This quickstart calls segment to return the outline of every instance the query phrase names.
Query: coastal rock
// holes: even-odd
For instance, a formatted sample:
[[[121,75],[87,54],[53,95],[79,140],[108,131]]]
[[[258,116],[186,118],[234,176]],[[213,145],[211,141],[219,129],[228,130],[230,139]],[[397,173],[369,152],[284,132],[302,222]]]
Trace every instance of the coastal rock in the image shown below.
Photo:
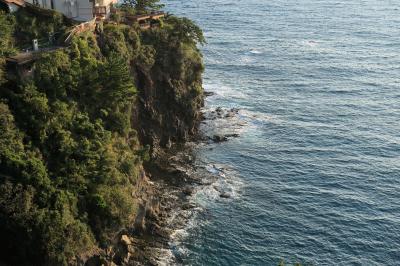
[[[127,235],[122,235],[121,238],[120,242],[124,245],[127,246],[132,245],[132,241],[130,239]]]
[[[147,217],[153,219],[157,219],[160,209],[160,204],[158,199],[154,197],[149,197],[146,202],[145,205],[144,211],[145,213],[145,217]]]
[[[181,206],[182,210],[187,210],[192,209],[196,207],[196,205],[191,203],[187,203]]]
[[[146,228],[145,213],[145,209],[143,205],[140,205],[139,208],[134,224],[134,228],[137,233],[140,234],[144,232],[145,232]]]
[[[204,91],[204,95],[207,97],[209,97],[215,95],[215,93],[210,91]]]
[[[231,194],[230,194],[226,192],[222,192],[220,195],[221,198],[231,198]]]
[[[184,64],[174,69],[165,69],[158,65],[151,69],[141,69],[137,73],[137,84],[140,101],[135,124],[138,129],[139,136],[141,143],[150,145],[152,157],[156,158],[159,152],[164,148],[171,149],[173,143],[182,143],[192,138],[197,134],[199,125],[203,116],[200,109],[204,104],[204,99],[203,88],[199,87],[201,83],[201,60],[197,61],[190,60],[191,66],[197,71],[191,72],[185,71],[177,74],[176,69],[185,69],[185,64],[186,60],[178,60],[176,64]],[[194,94],[193,88],[197,89]]]
[[[212,138],[213,141],[217,143],[228,141],[228,138],[226,136],[214,135]]]
[[[213,120],[218,119],[231,118],[238,114],[239,110],[238,108],[232,108],[227,110],[222,108],[223,107],[217,107],[215,110],[208,113],[204,113],[203,115],[206,120]]]
[[[187,186],[185,187],[184,187],[182,191],[185,195],[189,196],[193,194],[194,189],[192,187],[188,186]]]
[[[225,135],[225,137],[230,138],[236,138],[240,136],[239,134],[235,133],[233,134],[229,134]]]

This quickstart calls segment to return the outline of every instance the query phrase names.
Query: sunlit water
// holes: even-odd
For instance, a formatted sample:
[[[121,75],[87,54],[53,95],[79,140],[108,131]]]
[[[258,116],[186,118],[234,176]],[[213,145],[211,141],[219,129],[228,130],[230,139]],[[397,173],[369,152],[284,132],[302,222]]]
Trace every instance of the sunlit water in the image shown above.
[[[203,212],[190,222],[178,245],[183,264],[202,265],[277,265],[282,258],[288,263],[300,262],[307,265],[400,265],[400,1],[379,0],[195,0],[166,1],[168,11],[193,18],[204,30],[209,44],[202,48],[207,69],[204,82],[205,89],[217,93],[207,99],[206,112],[220,106],[226,109],[237,107],[240,112],[222,128],[238,132],[241,136],[224,143],[199,148],[199,162],[206,164],[210,172],[220,176],[218,183],[198,191],[193,200],[202,207]],[[216,186],[228,187],[231,199],[220,198]]]

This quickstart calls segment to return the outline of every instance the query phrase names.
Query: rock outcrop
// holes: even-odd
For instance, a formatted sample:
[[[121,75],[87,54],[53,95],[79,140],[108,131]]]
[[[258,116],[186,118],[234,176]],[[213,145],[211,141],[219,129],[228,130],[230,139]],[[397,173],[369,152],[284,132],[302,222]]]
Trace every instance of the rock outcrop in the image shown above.
[[[202,79],[203,65],[200,53],[195,47],[191,47],[191,55],[183,52],[187,47],[178,46],[166,52],[157,50],[157,55],[154,66],[149,70],[142,69],[137,71],[137,85],[139,93],[138,126],[139,136],[143,144],[148,144],[152,147],[154,156],[160,148],[170,148],[173,143],[185,142],[196,135],[200,121],[202,117],[200,110],[204,103],[204,95],[202,85]],[[156,45],[156,49],[162,49]]]

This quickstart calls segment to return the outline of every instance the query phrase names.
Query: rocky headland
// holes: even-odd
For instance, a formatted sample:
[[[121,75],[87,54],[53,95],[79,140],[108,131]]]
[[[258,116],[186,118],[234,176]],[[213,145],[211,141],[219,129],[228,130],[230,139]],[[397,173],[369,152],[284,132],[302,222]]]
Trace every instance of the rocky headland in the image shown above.
[[[205,42],[201,30],[188,19],[168,15],[159,26],[144,30],[137,25],[124,23],[120,17],[98,24],[92,29],[77,34],[70,38],[68,44],[36,53],[26,65],[13,65],[9,58],[21,57],[21,47],[33,38],[43,38],[50,32],[57,32],[59,45],[75,24],[60,14],[31,7],[22,9],[13,14],[0,14],[2,33],[0,85],[0,178],[0,233],[3,237],[0,246],[0,261],[6,265],[157,265],[167,247],[170,234],[170,217],[176,208],[190,208],[185,200],[192,192],[192,185],[200,180],[191,173],[193,158],[190,151],[191,141],[196,140],[204,102],[202,83],[203,61],[197,45]]]

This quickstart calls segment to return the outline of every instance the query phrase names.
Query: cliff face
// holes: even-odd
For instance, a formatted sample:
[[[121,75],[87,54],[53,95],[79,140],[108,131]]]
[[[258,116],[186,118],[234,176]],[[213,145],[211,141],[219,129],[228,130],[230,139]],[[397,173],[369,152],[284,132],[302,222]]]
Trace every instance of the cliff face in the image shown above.
[[[155,48],[155,61],[153,67],[150,69],[137,68],[137,83],[139,90],[139,126],[138,130],[143,143],[150,144],[153,149],[153,153],[156,153],[158,148],[169,148],[173,142],[181,142],[186,141],[196,134],[198,123],[201,117],[200,109],[203,105],[202,77],[203,67],[201,55],[197,48],[192,44],[176,43],[169,36],[164,39],[159,36],[163,33],[157,32],[147,32],[144,41]]]
[[[139,118],[140,123],[139,130],[143,143],[148,143],[154,148],[158,147],[167,148],[171,145],[171,142],[178,142],[187,140],[196,133],[199,119],[201,115],[199,111],[203,103],[203,97],[201,92],[195,87],[199,85],[201,80],[197,79],[195,81],[189,80],[185,77],[174,78],[168,69],[163,69],[157,66],[151,72],[138,72],[140,101]]]
[[[27,264],[50,265],[96,263],[100,260],[121,264],[130,259],[126,248],[134,246],[125,234],[121,241],[121,233],[146,230],[146,218],[157,216],[157,194],[143,169],[143,163],[174,142],[186,141],[195,134],[200,117],[199,110],[203,103],[201,80],[203,69],[201,54],[195,45],[204,41],[200,29],[188,20],[171,17],[165,19],[163,25],[144,31],[137,26],[114,23],[98,26],[95,32],[87,32],[73,38],[70,46],[51,52],[43,52],[33,64],[28,76],[18,76],[14,68],[9,68],[0,78],[0,233],[3,237],[0,243],[0,261],[12,264]],[[41,25],[51,26],[64,23],[59,15],[41,17],[24,10],[14,16],[0,14],[0,21],[8,21],[7,46],[16,44],[21,33],[34,35],[41,34]],[[5,56],[19,50],[12,46],[0,50],[0,63],[4,63]],[[36,27],[23,27],[32,24]]]

